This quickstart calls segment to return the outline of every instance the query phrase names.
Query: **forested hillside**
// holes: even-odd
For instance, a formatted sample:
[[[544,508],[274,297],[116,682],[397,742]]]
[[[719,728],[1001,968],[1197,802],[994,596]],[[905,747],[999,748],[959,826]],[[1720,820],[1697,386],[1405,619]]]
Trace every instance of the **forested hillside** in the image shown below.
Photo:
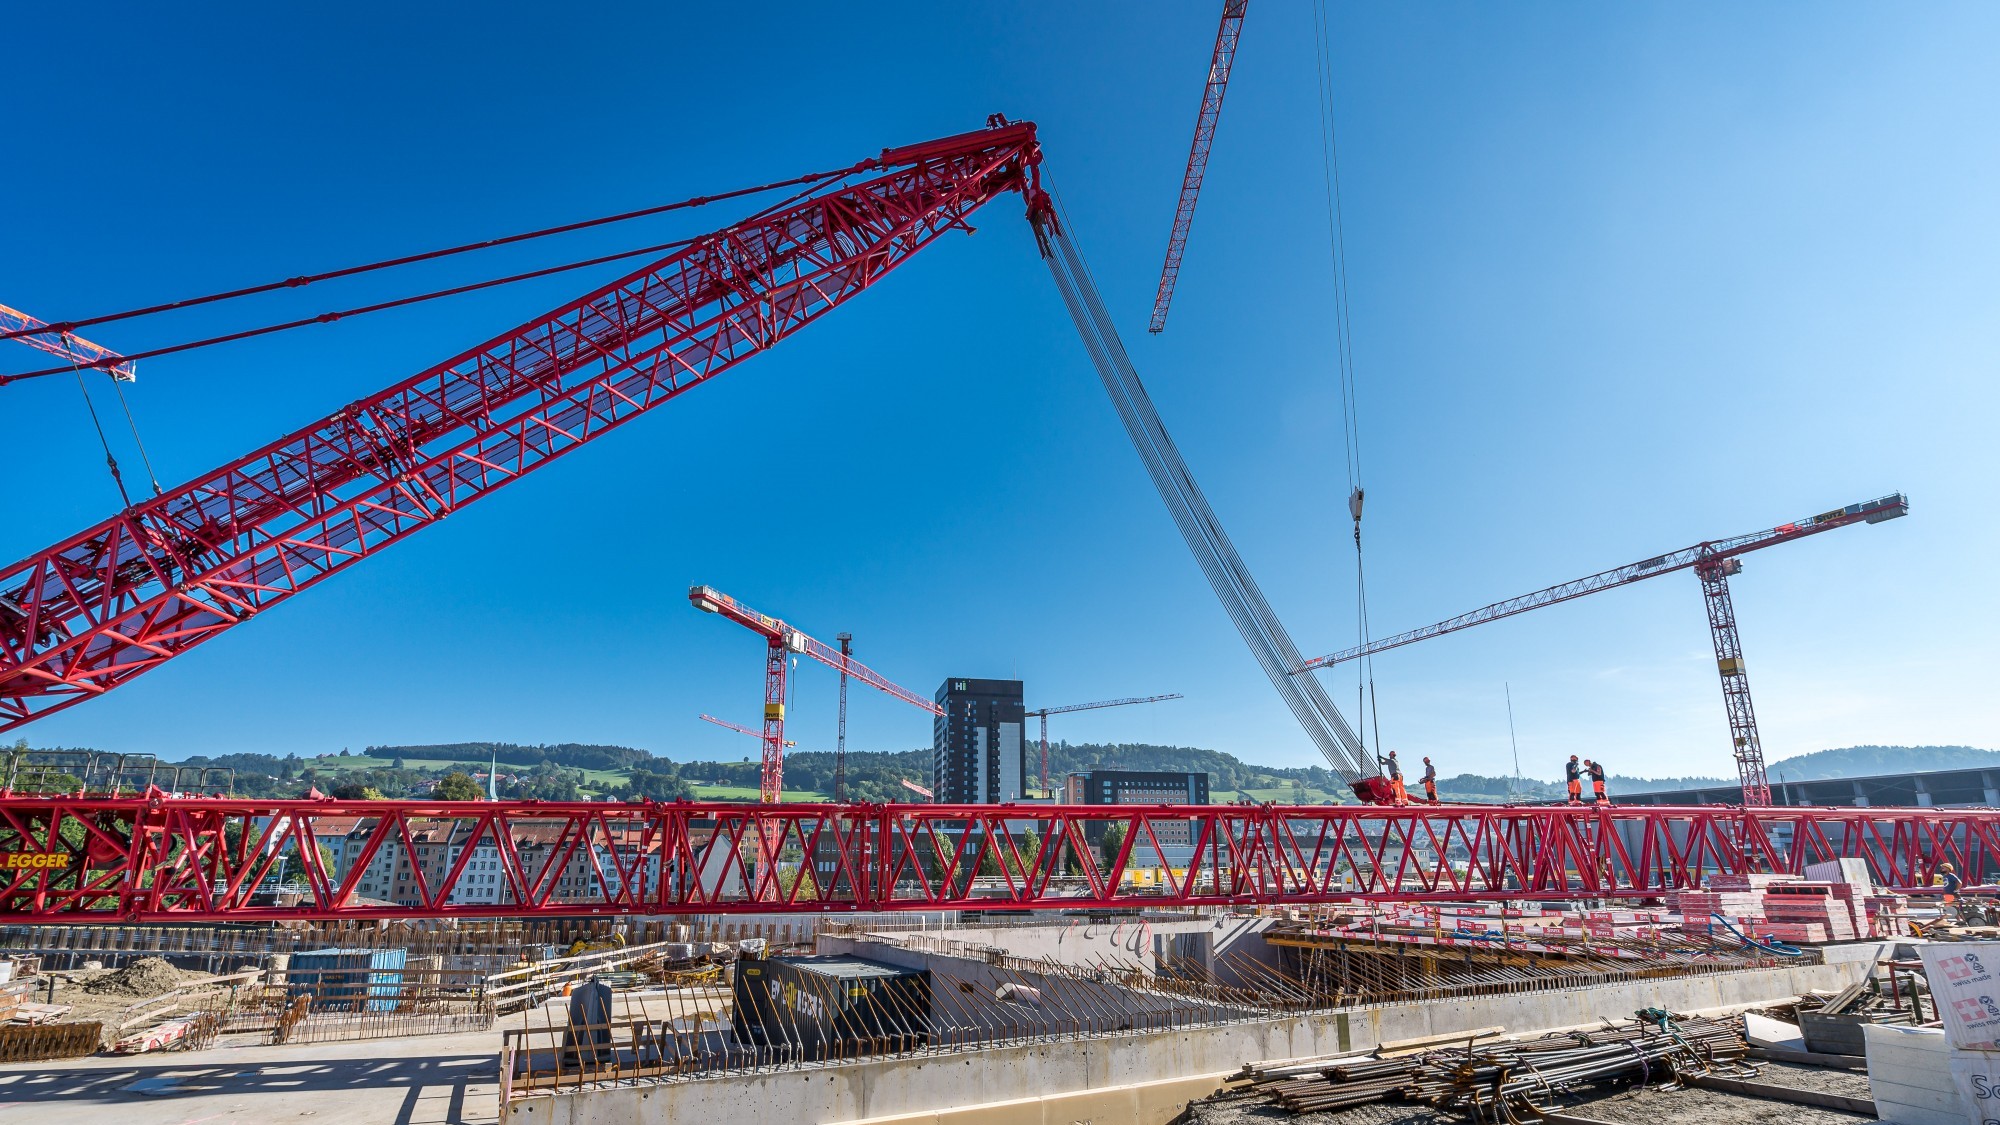
[[[616,798],[755,800],[758,792],[758,764],[753,756],[733,761],[675,761],[635,748],[611,745],[465,742],[451,744],[380,746],[313,757],[244,753],[190,757],[176,764],[191,772],[194,767],[224,767],[235,770],[234,792],[247,796],[292,797],[314,790],[343,797],[431,797],[451,774],[465,775],[450,791],[469,792],[465,780],[486,792],[488,763],[497,757],[499,768],[493,787],[502,797],[553,800]],[[1253,764],[1225,752],[1179,745],[1058,743],[1049,746],[1051,780],[1094,769],[1198,771],[1209,775],[1212,799],[1315,803],[1350,799],[1347,789],[1325,766],[1282,767]],[[1963,746],[1867,746],[1818,751],[1771,763],[1772,778],[1796,781],[2000,765],[2000,752]],[[914,799],[900,780],[929,785],[930,748],[895,751],[850,751],[847,766],[848,799],[876,803]],[[1488,802],[1549,799],[1563,795],[1558,781],[1459,773],[1440,778],[1440,793],[1447,799]],[[830,800],[834,786],[834,755],[825,751],[799,751],[786,755],[785,779],[787,800]],[[1735,779],[1721,776],[1640,779],[1615,772],[1621,763],[1607,752],[1612,794],[1731,785]],[[1405,768],[1414,789],[1422,758],[1413,754]],[[1030,779],[1039,773],[1038,747],[1027,747]],[[158,784],[174,785],[171,772],[158,774]],[[83,748],[44,748],[86,754]]]

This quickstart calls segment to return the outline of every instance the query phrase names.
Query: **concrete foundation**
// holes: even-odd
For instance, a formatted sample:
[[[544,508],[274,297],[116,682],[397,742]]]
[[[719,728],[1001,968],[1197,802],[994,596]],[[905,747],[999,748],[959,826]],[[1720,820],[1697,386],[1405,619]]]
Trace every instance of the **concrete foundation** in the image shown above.
[[[506,1125],[635,1125],[639,1123],[699,1122],[703,1125],[826,1125],[841,1122],[935,1122],[956,1125],[1039,1125],[1043,1122],[1115,1121],[1162,1125],[1247,1061],[1319,1056],[1368,1049],[1380,1043],[1501,1025],[1519,1032],[1585,1025],[1656,1006],[1682,1012],[1715,1011],[1759,1005],[1815,989],[1841,989],[1866,973],[1877,947],[1859,947],[1853,960],[1579,988],[1363,1007],[1168,1031],[1119,1033],[953,1053],[900,1057],[640,1086],[579,1091],[519,1100],[501,1111]]]

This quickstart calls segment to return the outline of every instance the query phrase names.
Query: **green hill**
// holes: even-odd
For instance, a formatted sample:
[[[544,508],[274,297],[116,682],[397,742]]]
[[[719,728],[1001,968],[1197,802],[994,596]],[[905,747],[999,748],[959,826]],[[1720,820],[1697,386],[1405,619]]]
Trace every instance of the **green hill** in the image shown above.
[[[360,755],[346,751],[313,757],[243,753],[185,758],[183,766],[229,767],[235,771],[235,793],[255,797],[292,797],[313,789],[353,796],[366,792],[392,798],[427,796],[449,771],[479,775],[482,790],[489,760],[498,757],[501,796],[555,800],[614,798],[755,800],[760,766],[748,756],[736,761],[677,761],[632,747],[583,744],[466,743],[369,747]],[[1351,799],[1346,785],[1324,766],[1282,767],[1252,764],[1225,752],[1192,747],[1134,743],[1100,744],[1059,742],[1049,747],[1051,780],[1094,769],[1197,772],[1207,773],[1213,801],[1248,799],[1286,803],[1340,802]],[[2000,752],[1963,746],[1867,746],[1816,751],[1771,763],[1772,779],[1800,781],[2000,765]],[[920,748],[900,751],[849,751],[847,765],[847,797],[855,801],[892,802],[910,798],[901,779],[927,785],[931,750]],[[1463,773],[1440,779],[1441,797],[1481,803],[1561,797],[1557,781]],[[787,754],[785,776],[787,800],[826,800],[834,790],[834,756],[822,750]],[[1609,785],[1614,794],[1730,785],[1733,777],[1636,778],[1613,774]],[[1039,773],[1037,749],[1029,747],[1029,774]]]

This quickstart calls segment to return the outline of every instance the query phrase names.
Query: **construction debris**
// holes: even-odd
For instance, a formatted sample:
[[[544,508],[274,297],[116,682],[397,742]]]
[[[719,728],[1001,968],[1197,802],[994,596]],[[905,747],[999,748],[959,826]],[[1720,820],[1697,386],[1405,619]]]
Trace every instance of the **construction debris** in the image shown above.
[[[1687,1082],[1703,1076],[1753,1077],[1758,1069],[1744,1061],[1747,1047],[1731,1022],[1676,1016],[1650,1009],[1624,1024],[1512,1042],[1440,1048],[1401,1058],[1352,1057],[1270,1066],[1248,1064],[1237,1078],[1246,1083],[1219,1098],[1262,1097],[1269,1105],[1298,1114],[1344,1109],[1376,1102],[1408,1103],[1459,1112],[1481,1120],[1533,1119],[1545,1115],[1556,1096],[1578,1085],[1631,1080]]]

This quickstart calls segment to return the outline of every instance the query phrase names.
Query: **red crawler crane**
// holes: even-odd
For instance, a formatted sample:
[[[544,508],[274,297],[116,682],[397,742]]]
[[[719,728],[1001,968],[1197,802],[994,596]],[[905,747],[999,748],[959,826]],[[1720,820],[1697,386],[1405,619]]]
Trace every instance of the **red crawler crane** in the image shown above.
[[[1034,214],[1046,210],[1035,127],[995,117],[985,130],[889,150],[780,204],[706,236],[628,275],[173,489],[131,507],[0,571],[0,732],[105,693],[777,344],[873,285],[950,230],[969,231],[971,214],[1003,193],[1021,192]]]
[[[748,628],[767,639],[762,767],[760,777],[760,801],[773,804],[781,801],[787,668],[789,654],[800,653],[896,698],[939,716],[944,713],[935,703],[892,682],[844,654],[770,615],[762,614],[709,586],[695,586],[689,590],[689,601],[698,609],[716,614]]]
[[[1174,220],[1149,325],[1149,332],[1159,334],[1164,328],[1202,184],[1247,7],[1247,0],[1225,0]]]
[[[1761,531],[1697,545],[1497,603],[1448,620],[1303,662],[1298,672],[1330,666],[1425,639],[1664,574],[1692,568],[1701,582],[1746,807],[1769,805],[1771,798],[1727,578],[1741,571],[1740,555],[1858,523],[1876,523],[1906,515],[1909,507],[1904,494],[1896,493],[1867,502],[1857,503]]]

